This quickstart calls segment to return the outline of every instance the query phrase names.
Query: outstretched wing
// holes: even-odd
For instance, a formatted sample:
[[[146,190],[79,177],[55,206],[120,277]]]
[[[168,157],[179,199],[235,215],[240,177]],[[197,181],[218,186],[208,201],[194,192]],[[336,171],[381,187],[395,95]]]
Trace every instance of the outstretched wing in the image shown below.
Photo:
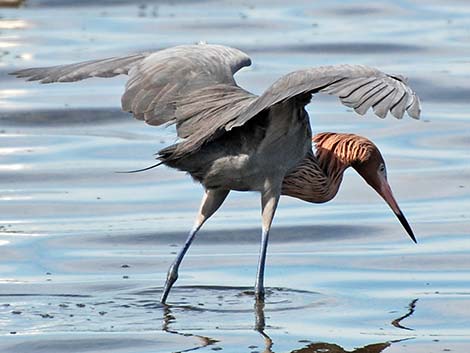
[[[151,53],[145,53],[122,57],[105,59],[52,67],[26,69],[11,73],[19,77],[26,78],[31,81],[38,80],[42,83],[77,81],[92,77],[110,77],[121,74],[128,74],[129,78],[121,101],[123,110],[130,112],[137,118],[151,125],[160,125],[166,123],[176,123],[178,136],[186,138],[192,135],[211,135],[218,130],[224,131],[225,123],[234,119],[239,111],[245,109],[255,96],[237,86],[233,76],[240,68],[251,65],[251,59],[240,50],[219,45],[198,44],[174,47]]]
[[[65,82],[73,82],[82,80],[93,77],[111,77],[122,74],[128,74],[131,67],[135,65],[149,55],[148,53],[143,53],[122,57],[117,57],[83,62],[66,65],[25,69],[10,73],[20,78],[27,78],[28,81],[39,81],[42,83]]]
[[[92,77],[109,77],[121,74],[128,74],[129,78],[122,99],[122,110],[132,112],[135,117],[152,125],[160,125],[166,123],[176,123],[178,136],[186,139],[177,145],[174,151],[174,157],[194,152],[206,142],[236,127],[241,126],[261,112],[280,102],[310,93],[324,92],[338,96],[343,104],[355,109],[360,114],[364,114],[371,106],[378,117],[385,117],[389,110],[396,118],[402,118],[406,110],[411,117],[419,118],[420,112],[419,99],[409,87],[403,77],[391,76],[369,67],[356,65],[327,66],[297,71],[282,77],[258,97],[237,86],[233,76],[240,68],[251,65],[251,59],[238,49],[217,45],[200,44],[174,47],[151,53],[146,53],[48,68],[35,68],[18,71],[12,74],[32,80],[39,80],[43,83],[76,81]]]
[[[397,118],[401,119],[406,111],[411,117],[419,119],[421,109],[419,99],[408,85],[404,77],[388,75],[376,69],[360,65],[338,65],[336,66],[325,66],[292,72],[282,77],[269,88],[238,117],[226,126],[227,130],[240,126],[260,112],[275,104],[295,97],[302,94],[323,92],[338,96],[343,104],[354,109],[359,114],[363,116],[371,106],[377,116],[384,118],[389,111]]]
[[[227,95],[231,96],[235,91],[242,96],[252,96],[248,92],[244,91],[236,85],[233,75],[241,68],[251,64],[250,58],[244,53],[237,49],[216,45],[198,44],[200,45],[179,46],[156,52],[146,58],[138,65],[132,68],[129,73],[130,78],[126,85],[126,90],[122,98],[122,109],[131,112],[139,119],[143,120],[151,125],[160,125],[164,123],[177,123],[179,137],[186,137],[196,130],[187,126],[180,128],[189,120],[196,125],[207,115],[204,111],[210,112],[215,107],[223,108],[214,97],[222,99]],[[197,107],[194,106],[193,102],[197,102]],[[193,107],[188,111],[188,105]],[[196,112],[198,106],[200,111]]]
[[[233,105],[234,109],[224,111],[217,124],[204,124],[204,129],[199,130],[188,139],[176,147],[173,156],[178,157],[196,150],[205,142],[227,131],[243,125],[263,111],[278,103],[299,97],[305,101],[305,94],[323,92],[338,96],[343,104],[354,109],[358,113],[363,115],[371,106],[377,116],[384,118],[389,111],[397,118],[402,118],[405,111],[412,117],[418,119],[421,111],[419,99],[407,84],[406,80],[402,77],[388,75],[376,69],[359,65],[338,65],[336,66],[326,66],[296,71],[282,77],[271,86],[259,97],[253,96],[247,97]],[[200,115],[210,119],[210,114]],[[200,104],[198,109],[205,109]]]

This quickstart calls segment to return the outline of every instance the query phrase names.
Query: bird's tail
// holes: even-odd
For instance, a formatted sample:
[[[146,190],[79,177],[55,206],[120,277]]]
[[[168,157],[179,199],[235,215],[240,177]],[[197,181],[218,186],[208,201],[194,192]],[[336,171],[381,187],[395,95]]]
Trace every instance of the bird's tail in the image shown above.
[[[174,152],[176,148],[177,144],[176,144],[169,146],[155,153],[157,159],[161,160],[159,162],[153,165],[140,169],[128,171],[119,171],[115,173],[134,173],[146,171],[154,168],[159,166],[163,164],[167,164],[168,166],[173,167],[169,162],[171,159],[171,157]]]
[[[134,173],[146,171],[152,169],[161,165],[162,163],[163,165],[163,161],[161,161],[153,165],[149,166],[145,168],[135,170],[127,171],[118,171],[115,173]]]

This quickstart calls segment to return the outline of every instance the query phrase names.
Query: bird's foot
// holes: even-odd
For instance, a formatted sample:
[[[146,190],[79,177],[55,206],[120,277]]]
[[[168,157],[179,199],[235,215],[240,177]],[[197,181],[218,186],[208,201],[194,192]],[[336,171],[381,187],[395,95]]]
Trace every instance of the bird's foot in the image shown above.
[[[168,272],[167,277],[163,291],[160,302],[165,305],[166,301],[166,300],[172,287],[178,278],[178,271],[177,267],[173,266],[171,266]]]
[[[255,291],[254,292],[256,301],[259,302],[264,302],[265,296],[265,291],[263,287],[259,288],[260,287],[255,287]]]

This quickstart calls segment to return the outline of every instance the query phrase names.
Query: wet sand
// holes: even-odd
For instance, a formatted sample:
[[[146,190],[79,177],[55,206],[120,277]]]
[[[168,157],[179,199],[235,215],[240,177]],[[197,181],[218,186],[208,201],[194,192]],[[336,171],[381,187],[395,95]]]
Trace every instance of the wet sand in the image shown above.
[[[357,4],[337,0],[322,4],[298,1],[213,3],[208,1],[158,2],[101,1],[72,6],[60,0],[29,0],[23,7],[0,10],[0,352],[175,352],[179,351],[276,352],[463,352],[470,351],[470,157],[468,14],[470,7],[463,2],[389,2]],[[379,146],[387,163],[390,183],[419,240],[414,246],[388,208],[352,170],[347,172],[337,199],[321,206],[283,197],[277,213],[268,254],[266,283],[269,288],[265,307],[255,306],[252,290],[256,270],[259,236],[259,196],[251,193],[232,193],[226,203],[203,229],[184,262],[167,307],[158,303],[167,269],[190,229],[203,189],[184,174],[164,168],[131,175],[114,173],[152,165],[154,152],[175,140],[172,129],[149,127],[117,109],[125,78],[94,79],[74,84],[41,85],[19,81],[6,74],[18,68],[51,65],[202,41],[232,45],[250,53],[254,65],[236,75],[240,85],[258,94],[282,74],[304,67],[348,62],[366,64],[406,76],[423,101],[423,120],[377,119],[370,114],[360,119],[331,97],[317,96],[309,107],[314,132],[329,131],[353,132],[369,137]]]

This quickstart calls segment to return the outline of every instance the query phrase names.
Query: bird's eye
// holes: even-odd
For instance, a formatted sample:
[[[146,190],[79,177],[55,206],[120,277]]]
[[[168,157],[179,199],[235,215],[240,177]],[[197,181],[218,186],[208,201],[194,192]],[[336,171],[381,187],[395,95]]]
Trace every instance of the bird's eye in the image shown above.
[[[385,174],[386,171],[385,166],[382,162],[379,167],[379,171],[380,173]]]

